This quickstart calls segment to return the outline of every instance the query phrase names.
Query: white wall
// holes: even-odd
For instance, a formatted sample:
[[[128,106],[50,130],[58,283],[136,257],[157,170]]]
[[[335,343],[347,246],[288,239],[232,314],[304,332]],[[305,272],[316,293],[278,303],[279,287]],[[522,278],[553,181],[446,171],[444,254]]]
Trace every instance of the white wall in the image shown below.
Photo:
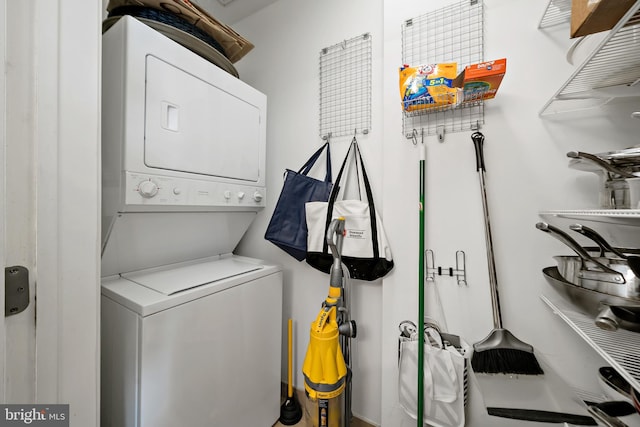
[[[503,319],[506,327],[521,339],[533,345],[538,355],[548,361],[572,387],[597,392],[596,368],[604,362],[538,298],[549,289],[540,271],[544,266],[554,265],[551,255],[572,253],[563,245],[535,229],[539,211],[546,209],[575,209],[595,207],[598,199],[587,191],[596,188],[595,175],[568,169],[566,151],[601,152],[635,145],[639,123],[630,118],[631,107],[616,109],[587,118],[568,120],[541,120],[537,113],[571,73],[573,68],[564,61],[564,53],[569,44],[567,26],[551,31],[539,31],[537,26],[546,6],[545,2],[485,0],[485,59],[507,58],[507,72],[496,99],[486,102],[484,127],[488,201],[491,217]],[[396,272],[384,281],[383,306],[382,424],[386,426],[400,425],[401,413],[397,404],[397,362],[395,349],[398,323],[405,318],[416,318],[417,264],[417,212],[414,200],[417,194],[417,151],[401,134],[402,125],[398,104],[397,66],[401,63],[401,25],[403,21],[445,6],[452,1],[425,2],[408,0],[399,9],[397,2],[385,1],[384,92],[385,141],[383,154],[385,173],[383,192],[385,222],[398,262]],[[436,278],[450,332],[461,334],[470,344],[481,340],[492,328],[480,193],[472,143],[469,131],[447,135],[444,144],[431,135],[427,141],[426,247],[435,251],[436,266],[454,266],[456,249],[466,252],[468,287],[458,287],[451,278]],[[399,165],[414,165],[405,171]]]
[[[281,187],[284,168],[297,168],[321,142],[318,136],[318,50],[365,32],[371,32],[374,44],[373,131],[361,141],[397,266],[381,283],[356,283],[354,316],[362,333],[356,341],[354,412],[384,426],[410,425],[397,405],[397,338],[399,321],[416,318],[418,262],[418,150],[403,136],[396,70],[402,61],[401,22],[451,4],[449,0],[426,2],[417,0],[372,2],[304,1],[280,0],[275,4],[233,26],[255,44],[257,48],[237,65],[243,79],[269,95],[267,181],[269,192],[267,209],[261,213],[237,251],[278,262],[285,267],[284,316],[295,318],[295,386],[302,387],[301,365],[308,340],[308,327],[328,289],[326,276],[294,260],[262,238]],[[592,208],[597,204],[595,175],[567,168],[567,151],[601,152],[635,145],[639,122],[628,117],[638,105],[624,104],[589,113],[585,117],[540,119],[538,111],[574,70],[563,58],[569,43],[567,26],[541,32],[537,27],[547,2],[485,0],[485,59],[508,58],[507,73],[496,99],[485,103],[485,153],[487,168],[487,187],[504,325],[518,337],[534,346],[538,355],[546,360],[576,389],[597,392],[596,368],[604,362],[538,298],[549,290],[540,269],[553,264],[552,255],[571,253],[563,245],[534,228],[540,210]],[[436,266],[453,267],[457,249],[466,252],[468,287],[458,287],[452,278],[436,278],[450,332],[462,335],[470,344],[481,340],[492,328],[481,203],[470,131],[447,134],[444,144],[431,135],[427,139],[427,247],[435,251]],[[334,164],[341,158],[349,138],[334,142]],[[638,234],[632,234],[628,244],[634,244]]]
[[[233,26],[237,31],[256,45],[252,52],[236,64],[242,79],[268,95],[267,154],[267,208],[257,217],[236,252],[280,263],[284,267],[283,336],[286,340],[286,318],[294,318],[294,378],[296,388],[303,388],[301,369],[309,337],[309,326],[315,318],[328,290],[328,276],[303,263],[299,263],[263,238],[265,230],[281,189],[285,168],[298,169],[323,142],[319,135],[318,101],[319,95],[319,57],[321,49],[368,32],[372,34],[373,56],[373,105],[372,130],[367,136],[357,136],[377,200],[381,201],[382,179],[382,134],[383,130],[381,92],[382,3],[363,0],[345,2],[337,0],[318,2],[307,1],[281,0]],[[358,323],[358,336],[353,342],[354,389],[353,410],[356,415],[376,423],[380,423],[380,409],[381,379],[380,375],[381,345],[382,285],[380,281],[374,282],[353,281],[352,317]],[[333,138],[331,146],[335,175],[351,140],[351,137]],[[283,380],[286,380],[286,342],[283,342]],[[320,175],[325,173],[320,166]]]

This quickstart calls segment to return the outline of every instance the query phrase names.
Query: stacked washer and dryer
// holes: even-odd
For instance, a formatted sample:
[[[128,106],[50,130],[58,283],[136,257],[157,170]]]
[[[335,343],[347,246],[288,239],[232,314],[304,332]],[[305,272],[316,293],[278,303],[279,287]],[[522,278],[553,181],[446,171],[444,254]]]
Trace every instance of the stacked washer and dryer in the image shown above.
[[[265,203],[266,96],[243,82],[133,17],[124,16],[103,34],[102,215],[102,311],[101,426],[106,427],[194,427],[217,426],[250,427],[271,425],[279,416],[282,314],[282,273],[280,267],[231,253]]]

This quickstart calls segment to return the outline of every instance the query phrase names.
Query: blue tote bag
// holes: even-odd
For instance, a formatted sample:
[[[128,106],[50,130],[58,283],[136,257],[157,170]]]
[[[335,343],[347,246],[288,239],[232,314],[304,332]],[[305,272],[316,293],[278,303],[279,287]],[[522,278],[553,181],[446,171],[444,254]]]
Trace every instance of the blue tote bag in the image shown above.
[[[313,201],[328,201],[332,190],[331,165],[329,142],[327,142],[311,156],[298,172],[288,169],[285,173],[285,179],[283,187],[265,234],[265,239],[273,243],[299,261],[305,260],[307,249],[307,229],[305,211],[305,203]],[[319,180],[309,176],[308,173],[326,149],[326,174],[324,180]]]

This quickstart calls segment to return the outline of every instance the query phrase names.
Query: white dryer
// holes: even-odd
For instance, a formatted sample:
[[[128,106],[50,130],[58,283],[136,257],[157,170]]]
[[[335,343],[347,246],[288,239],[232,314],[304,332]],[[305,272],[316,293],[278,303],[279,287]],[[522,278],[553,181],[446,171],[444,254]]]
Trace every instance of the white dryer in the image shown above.
[[[102,211],[102,308],[101,427],[248,427],[271,426],[278,418],[280,403],[282,312],[282,273],[280,267],[232,253],[256,215],[265,206],[266,96],[135,18],[125,15],[103,34]]]

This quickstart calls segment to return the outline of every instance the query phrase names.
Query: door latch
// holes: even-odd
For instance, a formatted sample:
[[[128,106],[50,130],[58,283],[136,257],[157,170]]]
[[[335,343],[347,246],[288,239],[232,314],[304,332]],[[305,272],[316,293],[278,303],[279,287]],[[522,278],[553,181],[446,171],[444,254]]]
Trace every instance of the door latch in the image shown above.
[[[5,267],[5,317],[19,313],[25,310],[29,304],[29,285],[28,268],[21,266]]]

